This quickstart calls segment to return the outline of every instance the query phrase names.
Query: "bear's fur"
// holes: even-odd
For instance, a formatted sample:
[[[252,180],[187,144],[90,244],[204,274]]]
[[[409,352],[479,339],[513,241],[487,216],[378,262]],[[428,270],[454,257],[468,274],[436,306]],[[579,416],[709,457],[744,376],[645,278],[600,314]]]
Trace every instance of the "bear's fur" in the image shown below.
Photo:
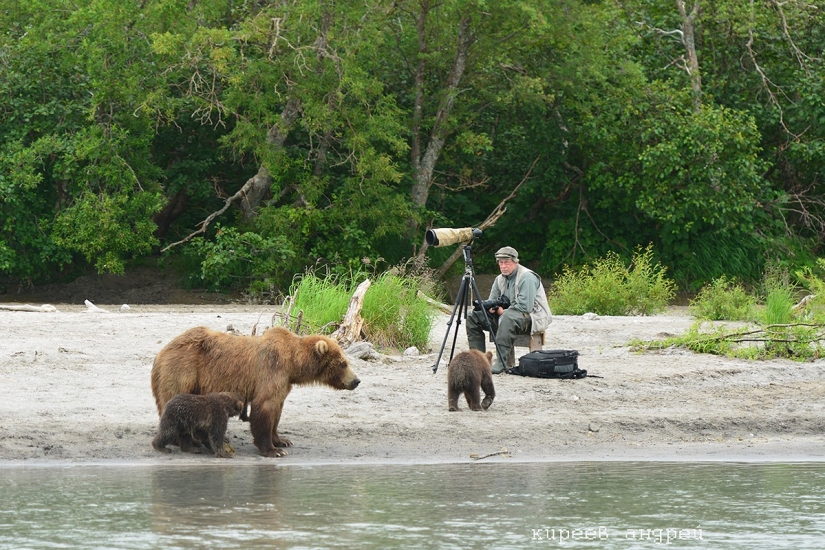
[[[238,392],[251,406],[249,422],[255,444],[262,456],[279,457],[288,454],[279,448],[293,444],[277,435],[277,430],[284,402],[293,385],[324,384],[336,389],[354,390],[360,381],[352,369],[343,351],[335,340],[322,335],[299,336],[282,327],[269,328],[261,337],[226,334],[205,327],[194,327],[175,338],[156,355],[151,374],[151,385],[159,413],[172,397],[181,393],[203,394],[213,392]]]
[[[162,412],[157,435],[151,443],[155,450],[166,453],[172,452],[165,446],[171,444],[178,445],[182,452],[188,452],[199,443],[212,450],[217,457],[228,458],[233,457],[225,450],[224,440],[229,418],[240,414],[244,406],[244,400],[241,394],[222,392],[203,395],[181,394],[172,397],[166,404]]]
[[[470,409],[476,411],[489,408],[495,398],[495,393],[491,368],[492,352],[483,353],[477,350],[470,350],[458,353],[448,365],[448,403],[449,411],[459,411],[458,402],[459,396],[463,393]],[[480,387],[486,395],[480,403]]]

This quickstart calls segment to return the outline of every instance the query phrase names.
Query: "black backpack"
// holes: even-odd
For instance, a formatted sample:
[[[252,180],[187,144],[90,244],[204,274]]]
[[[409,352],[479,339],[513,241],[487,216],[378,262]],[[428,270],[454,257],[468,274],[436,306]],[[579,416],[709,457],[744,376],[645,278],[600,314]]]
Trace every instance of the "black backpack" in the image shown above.
[[[578,368],[578,350],[538,350],[529,353],[519,358],[518,366],[509,369],[507,373],[525,376],[544,378],[579,379],[587,376],[587,371]]]

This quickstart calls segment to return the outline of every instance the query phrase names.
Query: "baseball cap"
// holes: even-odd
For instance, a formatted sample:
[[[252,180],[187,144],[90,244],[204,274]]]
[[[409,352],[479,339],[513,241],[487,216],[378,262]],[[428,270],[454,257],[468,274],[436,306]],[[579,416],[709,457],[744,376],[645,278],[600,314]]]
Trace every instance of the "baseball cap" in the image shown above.
[[[495,254],[495,259],[511,259],[518,262],[518,252],[512,247],[506,246],[499,249]]]

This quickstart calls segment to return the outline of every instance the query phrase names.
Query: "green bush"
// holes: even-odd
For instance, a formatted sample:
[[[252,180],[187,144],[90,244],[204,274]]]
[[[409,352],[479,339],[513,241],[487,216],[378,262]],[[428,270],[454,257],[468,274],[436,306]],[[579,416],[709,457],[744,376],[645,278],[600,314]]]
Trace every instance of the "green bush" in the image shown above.
[[[658,349],[674,346],[683,347],[697,352],[717,354],[746,359],[762,359],[785,358],[802,361],[820,359],[825,355],[825,338],[822,333],[823,325],[817,321],[816,313],[808,310],[816,301],[808,301],[808,308],[795,308],[797,286],[789,280],[787,269],[774,265],[767,268],[763,276],[762,293],[764,297],[764,307],[757,313],[754,303],[755,299],[747,296],[742,288],[722,276],[705,287],[691,304],[697,317],[712,320],[740,320],[754,321],[743,326],[737,322],[736,326],[698,321],[684,335],[650,342],[632,342],[631,346],[635,351]],[[812,289],[825,289],[825,285],[819,277],[809,270],[798,275]],[[748,308],[752,313],[748,316],[742,315]]]
[[[602,315],[647,315],[663,311],[675,295],[675,283],[664,275],[666,268],[657,263],[653,263],[652,247],[648,246],[645,250],[636,250],[629,266],[614,252],[608,252],[606,256],[582,267],[578,272],[566,266],[562,275],[557,278],[550,291],[548,299],[552,312],[561,315],[580,315],[587,312],[592,312]]]
[[[401,274],[397,271],[388,271],[378,276],[365,293],[361,314],[364,321],[362,329],[367,340],[378,346],[403,349],[414,345],[424,350],[429,342],[429,337],[436,314],[435,309],[418,293],[430,284],[425,278]],[[309,332],[329,334],[334,331],[343,319],[357,285],[364,280],[363,274],[356,275],[349,281],[331,274],[322,279],[312,272],[307,272],[293,283],[290,293],[294,297],[293,316],[299,311],[303,312],[302,323],[307,326]]]
[[[190,242],[185,250],[185,254],[201,261],[201,271],[195,278],[210,290],[241,289],[246,288],[253,293],[289,280],[287,270],[295,256],[287,236],[266,238],[254,232],[242,232],[237,229],[216,224],[217,231],[213,241],[198,236]]]
[[[713,280],[702,288],[690,303],[690,312],[699,319],[712,320],[730,320],[745,321],[752,320],[754,316],[756,301],[755,297],[749,295],[741,285],[723,275]]]

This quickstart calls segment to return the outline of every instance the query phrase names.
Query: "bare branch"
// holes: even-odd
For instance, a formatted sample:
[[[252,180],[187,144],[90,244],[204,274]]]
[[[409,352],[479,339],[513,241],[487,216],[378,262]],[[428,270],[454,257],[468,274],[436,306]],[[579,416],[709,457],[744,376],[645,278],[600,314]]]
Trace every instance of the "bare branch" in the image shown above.
[[[160,251],[165,253],[172,248],[185,243],[189,241],[198,235],[204,234],[213,220],[224,213],[235,203],[244,200],[247,194],[256,183],[257,179],[263,170],[268,177],[268,171],[262,166],[258,173],[247,181],[241,189],[233,195],[225,200],[224,206],[219,210],[211,214],[204,220],[198,224],[199,228],[183,239],[174,243],[169,244]]]
[[[797,47],[791,35],[783,8],[784,2],[781,3],[776,0],[772,0],[772,3],[776,8],[780,16],[782,24],[783,32],[800,66],[806,73],[809,77],[811,73],[807,63],[813,59],[807,55]]]
[[[528,178],[541,156],[537,156],[523,178],[514,188],[508,196],[503,199],[493,210],[481,224],[477,226],[479,229],[484,230],[494,225],[503,215],[506,211],[506,203],[515,197],[519,189]],[[443,277],[446,272],[462,254],[462,248],[457,246],[453,253],[434,273],[434,278],[439,279]],[[424,241],[418,254],[419,257],[423,257],[429,245]]]

